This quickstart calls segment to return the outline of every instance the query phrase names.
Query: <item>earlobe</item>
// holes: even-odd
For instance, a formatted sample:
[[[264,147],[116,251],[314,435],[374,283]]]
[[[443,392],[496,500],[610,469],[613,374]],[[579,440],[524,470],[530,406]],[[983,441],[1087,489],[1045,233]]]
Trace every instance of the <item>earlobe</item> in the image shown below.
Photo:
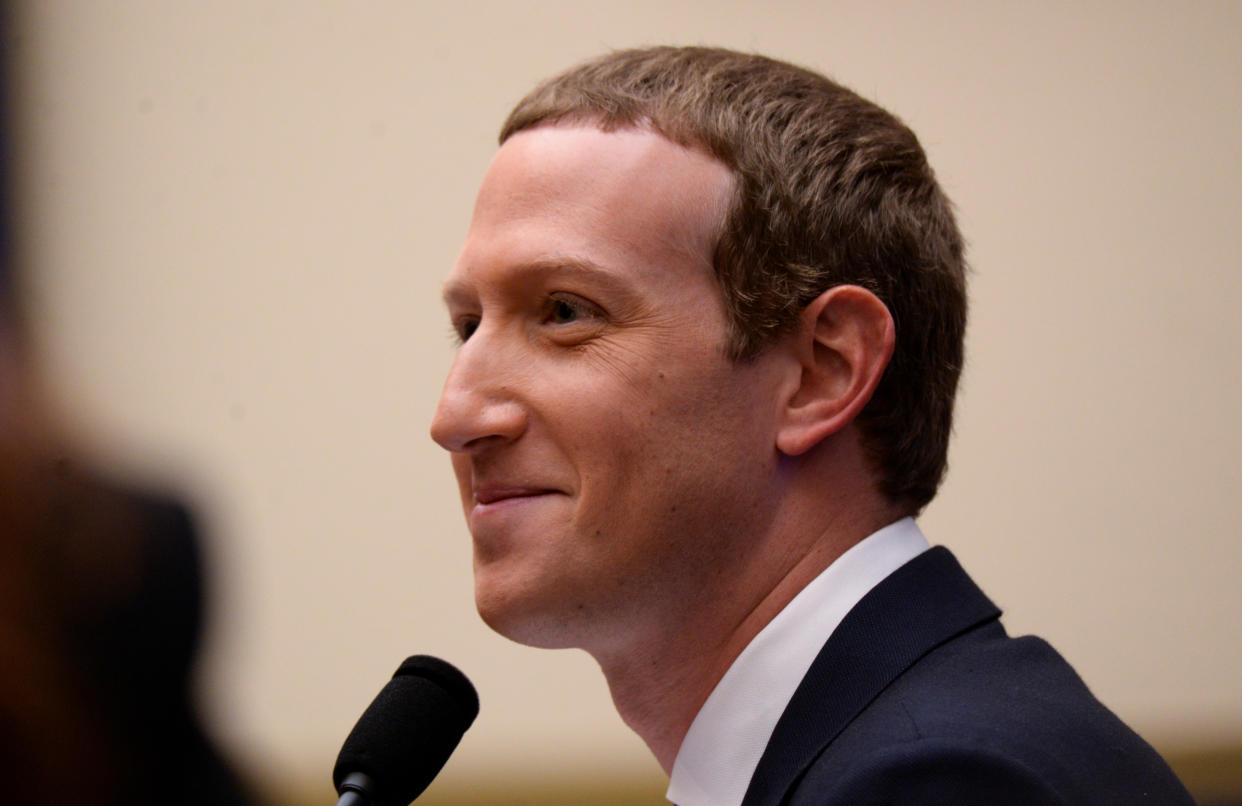
[[[793,456],[805,453],[852,422],[870,400],[891,358],[895,342],[895,325],[887,306],[871,292],[859,286],[843,285],[828,290],[807,305],[791,346],[798,358],[801,374],[795,388],[784,404],[781,424],[777,433],[777,448],[784,454]]]

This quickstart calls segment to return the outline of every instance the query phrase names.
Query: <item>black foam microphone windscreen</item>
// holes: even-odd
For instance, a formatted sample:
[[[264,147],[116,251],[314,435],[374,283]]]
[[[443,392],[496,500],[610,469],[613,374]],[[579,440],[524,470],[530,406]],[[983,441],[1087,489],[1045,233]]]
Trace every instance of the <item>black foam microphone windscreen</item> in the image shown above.
[[[445,661],[430,656],[418,655],[406,659],[364,712],[344,743],[333,771],[333,780],[339,794],[352,790],[363,796],[357,801],[375,806],[406,806],[426,788],[443,766],[478,713],[478,698],[473,686],[461,672]]]

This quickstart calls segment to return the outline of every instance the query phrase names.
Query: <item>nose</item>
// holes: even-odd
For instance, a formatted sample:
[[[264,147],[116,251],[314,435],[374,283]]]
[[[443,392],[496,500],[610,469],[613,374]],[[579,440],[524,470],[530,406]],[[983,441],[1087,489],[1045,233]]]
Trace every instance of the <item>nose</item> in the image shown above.
[[[525,430],[527,421],[524,407],[517,393],[517,365],[493,344],[489,345],[478,331],[460,349],[449,372],[431,424],[430,435],[439,445],[452,453],[476,453],[489,447],[514,440]]]

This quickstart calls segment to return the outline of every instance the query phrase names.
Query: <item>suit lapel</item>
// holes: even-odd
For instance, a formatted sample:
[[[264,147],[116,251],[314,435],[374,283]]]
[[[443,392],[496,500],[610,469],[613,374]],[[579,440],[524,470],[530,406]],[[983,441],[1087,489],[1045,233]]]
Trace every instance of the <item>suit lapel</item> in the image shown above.
[[[918,556],[883,580],[850,611],[820,652],[785,709],[750,782],[742,806],[776,806],[809,765],[880,692],[928,651],[963,632],[999,616],[1000,612],[977,588],[947,549],[938,546]]]

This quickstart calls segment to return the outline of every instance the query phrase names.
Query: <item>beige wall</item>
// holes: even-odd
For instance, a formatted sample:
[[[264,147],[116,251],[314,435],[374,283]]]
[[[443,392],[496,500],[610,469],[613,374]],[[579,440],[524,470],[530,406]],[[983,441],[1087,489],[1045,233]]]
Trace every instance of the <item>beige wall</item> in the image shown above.
[[[481,692],[483,711],[445,777],[658,772],[644,749],[618,722],[594,664],[581,653],[526,650],[489,633],[472,613],[468,544],[444,458],[425,433],[452,349],[437,290],[464,233],[473,194],[508,106],[538,78],[607,47],[659,42],[713,43],[763,51],[823,70],[902,115],[922,137],[971,242],[973,317],[951,474],[923,523],[932,540],[949,544],[1007,612],[1009,628],[1052,638],[1105,701],[1159,744],[1242,738],[1242,583],[1241,361],[1242,331],[1242,5],[1235,3],[1040,3],[590,2],[494,3],[67,0],[24,4],[17,27],[29,280],[40,357],[64,409],[100,453],[124,467],[172,475],[203,504],[216,560],[211,714],[232,745],[272,775],[322,777],[354,718],[400,659],[413,651],[441,654],[468,670]]]

